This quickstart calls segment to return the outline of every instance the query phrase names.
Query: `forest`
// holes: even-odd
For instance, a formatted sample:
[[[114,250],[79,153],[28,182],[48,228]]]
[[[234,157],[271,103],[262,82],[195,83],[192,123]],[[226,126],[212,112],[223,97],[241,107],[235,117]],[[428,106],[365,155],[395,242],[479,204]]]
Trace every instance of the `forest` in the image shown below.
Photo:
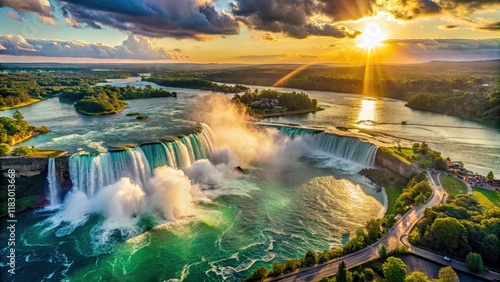
[[[496,126],[500,126],[500,83],[496,90],[488,95],[474,95],[461,93],[443,94],[422,94],[412,97],[406,106],[415,109],[443,113],[461,117],[473,119],[495,124]]]
[[[207,90],[215,92],[230,93],[238,93],[245,92],[249,90],[249,88],[245,86],[237,84],[234,86],[229,86],[225,84],[224,85],[220,85],[211,81],[195,77],[171,76],[160,76],[158,77],[151,77],[143,80],[152,82],[162,86],[184,88]]]

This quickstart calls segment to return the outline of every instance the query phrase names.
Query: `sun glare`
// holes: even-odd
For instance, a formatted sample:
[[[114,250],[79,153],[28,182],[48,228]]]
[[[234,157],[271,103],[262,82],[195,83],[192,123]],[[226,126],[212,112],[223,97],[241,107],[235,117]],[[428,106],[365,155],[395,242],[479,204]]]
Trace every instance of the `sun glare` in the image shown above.
[[[363,48],[370,50],[382,45],[382,41],[385,40],[384,34],[379,24],[375,22],[371,22],[366,25],[362,35],[361,34],[358,38],[359,42],[358,47]]]

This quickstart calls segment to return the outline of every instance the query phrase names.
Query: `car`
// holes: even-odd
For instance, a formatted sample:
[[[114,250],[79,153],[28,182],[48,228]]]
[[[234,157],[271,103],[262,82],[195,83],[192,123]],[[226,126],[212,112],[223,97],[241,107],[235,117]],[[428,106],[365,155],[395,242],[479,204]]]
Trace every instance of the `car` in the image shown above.
[[[443,259],[448,262],[452,261],[451,260],[448,256],[444,256]]]

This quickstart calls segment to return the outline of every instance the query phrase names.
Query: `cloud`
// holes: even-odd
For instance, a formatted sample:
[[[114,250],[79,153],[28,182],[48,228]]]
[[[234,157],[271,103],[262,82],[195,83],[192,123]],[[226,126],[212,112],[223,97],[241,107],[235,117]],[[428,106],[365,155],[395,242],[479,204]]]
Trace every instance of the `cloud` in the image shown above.
[[[320,0],[279,0],[273,1],[251,0],[236,0],[231,6],[231,10],[236,19],[253,29],[272,32],[281,32],[288,36],[296,38],[305,38],[311,36],[327,36],[339,38],[348,37],[353,38],[361,33],[358,31],[349,29],[345,26],[333,23],[316,21],[313,18],[317,16],[327,16],[332,20],[361,17],[367,11],[351,13],[358,10],[359,3],[363,3],[367,1],[356,1],[338,0],[334,1]],[[352,15],[350,18],[344,15]]]
[[[278,41],[274,35],[268,32],[254,32],[256,33],[252,33],[250,37],[255,40],[260,41],[269,41],[274,42]]]
[[[75,21],[79,25],[85,24],[90,27],[98,29],[107,26],[145,36],[152,37],[159,37],[190,38],[203,40],[203,35],[230,35],[239,33],[239,25],[231,16],[223,12],[216,11],[209,1],[189,0],[172,0],[168,1],[154,0],[132,0],[128,1],[114,0],[105,1],[99,0],[58,0],[65,17],[70,19],[74,26]]]
[[[500,7],[500,1],[496,0],[476,0],[472,1],[466,0],[375,0],[373,7],[374,10],[379,11],[383,11],[391,13],[396,19],[405,20],[411,20],[423,16],[430,16],[445,13],[449,14],[457,18],[466,18],[475,12],[482,9]]]
[[[403,54],[419,58],[422,60],[453,60],[457,61],[462,60],[477,60],[496,59],[500,58],[500,53],[498,52],[500,44],[500,38],[496,38],[494,39],[480,39],[476,40],[472,39],[397,39],[387,40],[383,42],[386,45],[390,45],[395,54]]]
[[[19,17],[20,16],[18,16],[11,12],[8,12],[7,14],[9,18],[16,20],[21,21]]]
[[[440,24],[439,29],[446,30],[452,30],[459,29],[459,26],[457,25],[445,24],[447,25],[441,25]]]
[[[51,11],[52,9],[49,0],[0,0],[0,7],[9,7],[15,10],[20,13],[31,12],[37,13],[39,16],[39,21],[45,23],[49,24],[54,25],[56,24],[53,16]],[[8,16],[14,19],[20,19],[9,11]]]
[[[18,35],[6,35],[0,37],[0,45],[4,47],[0,51],[0,55],[34,56],[57,57],[72,57],[95,58],[120,59],[157,60],[179,60],[190,59],[178,49],[167,49],[158,45],[147,38],[135,35],[130,35],[121,45],[115,46],[109,46],[102,43],[90,43],[78,40],[69,41],[44,39],[26,39]]]
[[[500,30],[500,20],[499,22],[495,22],[488,24],[476,27],[478,28],[476,29],[488,30],[495,31]]]

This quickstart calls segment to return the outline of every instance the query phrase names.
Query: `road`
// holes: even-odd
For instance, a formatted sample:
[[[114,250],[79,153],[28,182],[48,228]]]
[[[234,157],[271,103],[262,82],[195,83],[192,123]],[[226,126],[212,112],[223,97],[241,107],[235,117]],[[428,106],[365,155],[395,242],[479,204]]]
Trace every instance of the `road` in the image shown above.
[[[432,194],[426,203],[407,212],[380,240],[369,246],[359,251],[331,261],[326,263],[305,269],[269,280],[270,281],[317,281],[326,276],[330,276],[336,273],[340,262],[344,261],[348,268],[352,268],[379,257],[378,253],[379,245],[384,243],[387,247],[388,251],[392,250],[403,243],[409,247],[410,252],[416,254],[443,265],[449,265],[456,269],[468,272],[464,263],[454,260],[447,262],[443,260],[443,256],[438,254],[421,249],[414,246],[409,243],[406,238],[409,233],[418,220],[423,216],[426,208],[431,207],[445,201],[448,196],[439,182],[439,173],[430,175],[428,172],[428,178],[433,189]],[[491,272],[481,274],[484,279],[490,280],[500,278],[500,274]]]

